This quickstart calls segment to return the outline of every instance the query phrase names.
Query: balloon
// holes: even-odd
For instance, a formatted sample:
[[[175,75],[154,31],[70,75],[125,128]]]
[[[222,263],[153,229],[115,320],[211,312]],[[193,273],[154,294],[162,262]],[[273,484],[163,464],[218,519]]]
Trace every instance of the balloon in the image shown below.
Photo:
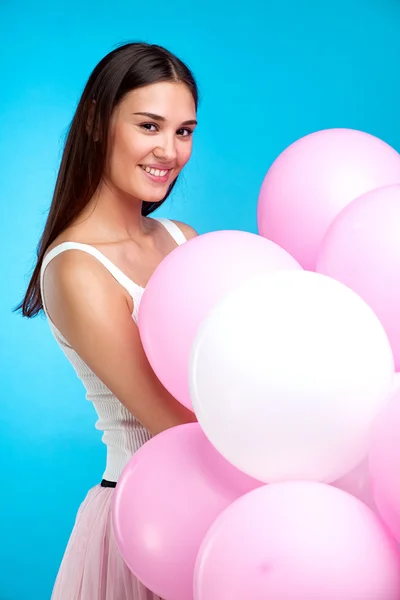
[[[377,418],[373,431],[370,453],[370,467],[374,497],[377,508],[383,519],[399,543],[400,541],[400,436],[400,389],[396,386],[393,394],[386,405]]]
[[[398,506],[391,504],[386,495],[381,493],[378,487],[375,489],[374,496],[375,505],[382,520],[387,526],[390,532],[399,543],[400,541],[400,523]]]
[[[328,275],[340,281],[353,289],[370,305],[381,321],[386,331],[392,346],[396,368],[400,371],[400,189],[400,185],[379,188],[356,199],[339,214],[327,230],[318,254],[316,268],[317,272]]]
[[[393,388],[393,394],[396,390],[400,390],[400,372],[396,372],[394,377]]]
[[[226,459],[249,475],[267,483],[289,479],[309,479],[330,482],[340,478],[354,468],[368,453],[368,438],[373,420],[385,401],[393,382],[394,370],[391,348],[383,327],[372,310],[356,293],[337,281],[319,274],[303,271],[281,271],[251,280],[230,294],[211,311],[202,324],[194,342],[190,371],[191,395],[196,416],[208,439]]]
[[[312,482],[287,482],[268,485],[251,492],[236,501],[217,518],[205,537],[200,549],[195,569],[195,600],[268,600],[397,600],[400,596],[400,557],[396,544],[375,514],[365,505],[352,496],[331,486]]]
[[[337,214],[355,198],[378,187],[400,182],[400,155],[390,146],[378,138],[360,131],[348,129],[329,129],[316,132],[299,139],[284,150],[271,166],[264,179],[259,196],[257,215],[259,234],[272,240],[292,254],[306,270],[314,270],[318,248],[327,229]]]
[[[196,556],[203,537],[214,520],[232,501],[262,484],[237,470],[220,456],[208,441],[197,422],[172,428],[154,437],[138,450],[125,468],[116,487],[112,510],[114,531],[119,549],[128,567],[144,585],[165,600],[190,600],[193,596],[193,573]]]
[[[151,278],[143,295],[139,312],[139,329],[144,349],[154,371],[162,383],[174,397],[187,407],[192,409],[188,386],[188,376],[190,349],[199,325],[211,307],[238,284],[256,275],[280,269],[300,269],[298,263],[285,251],[272,242],[252,233],[240,231],[218,231],[199,236],[176,249],[164,259]]]

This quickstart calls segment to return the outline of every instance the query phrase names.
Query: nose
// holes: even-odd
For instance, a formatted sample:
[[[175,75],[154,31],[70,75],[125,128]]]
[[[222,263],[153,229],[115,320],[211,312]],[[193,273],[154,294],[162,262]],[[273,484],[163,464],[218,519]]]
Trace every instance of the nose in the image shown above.
[[[175,160],[177,155],[176,140],[175,134],[166,133],[158,139],[159,145],[154,149],[153,153],[156,158],[164,160],[166,162],[170,162]]]

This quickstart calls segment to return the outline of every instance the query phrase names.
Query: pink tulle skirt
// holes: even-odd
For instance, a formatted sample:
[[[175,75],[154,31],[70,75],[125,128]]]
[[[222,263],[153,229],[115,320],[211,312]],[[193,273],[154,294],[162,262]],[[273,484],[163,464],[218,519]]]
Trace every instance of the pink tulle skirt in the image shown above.
[[[111,510],[112,495],[115,489],[102,487],[98,485],[90,490],[78,512],[76,520],[56,581],[51,600],[162,600],[143,586],[129,570],[125,564],[120,554],[112,531]]]

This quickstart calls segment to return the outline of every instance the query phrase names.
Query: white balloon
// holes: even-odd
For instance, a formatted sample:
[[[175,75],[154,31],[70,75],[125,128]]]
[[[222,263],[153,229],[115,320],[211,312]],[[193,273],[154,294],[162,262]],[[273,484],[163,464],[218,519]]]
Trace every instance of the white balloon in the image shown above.
[[[263,482],[274,482],[293,479],[307,479],[330,483],[338,479],[357,466],[367,454],[369,433],[373,420],[386,400],[393,384],[394,362],[390,344],[382,325],[373,311],[355,292],[330,277],[306,271],[279,271],[250,281],[239,287],[212,310],[201,325],[192,348],[189,380],[194,411],[202,428],[212,444],[229,461],[238,468]]]
[[[398,372],[396,372],[394,378],[393,389],[393,393],[396,393],[399,389],[400,391],[400,373]]]

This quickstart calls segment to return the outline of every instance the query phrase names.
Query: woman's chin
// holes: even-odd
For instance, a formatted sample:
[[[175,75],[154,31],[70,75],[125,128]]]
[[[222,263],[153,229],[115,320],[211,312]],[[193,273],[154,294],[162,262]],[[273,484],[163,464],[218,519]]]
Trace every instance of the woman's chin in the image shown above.
[[[158,203],[162,201],[168,193],[169,185],[168,183],[163,185],[159,184],[154,185],[151,181],[149,184],[144,184],[132,186],[129,195],[133,198],[139,198],[142,202],[153,203]]]
[[[162,201],[165,197],[168,191],[168,186],[165,186],[156,190],[143,189],[141,194],[139,196],[143,202],[154,203],[158,203]]]

